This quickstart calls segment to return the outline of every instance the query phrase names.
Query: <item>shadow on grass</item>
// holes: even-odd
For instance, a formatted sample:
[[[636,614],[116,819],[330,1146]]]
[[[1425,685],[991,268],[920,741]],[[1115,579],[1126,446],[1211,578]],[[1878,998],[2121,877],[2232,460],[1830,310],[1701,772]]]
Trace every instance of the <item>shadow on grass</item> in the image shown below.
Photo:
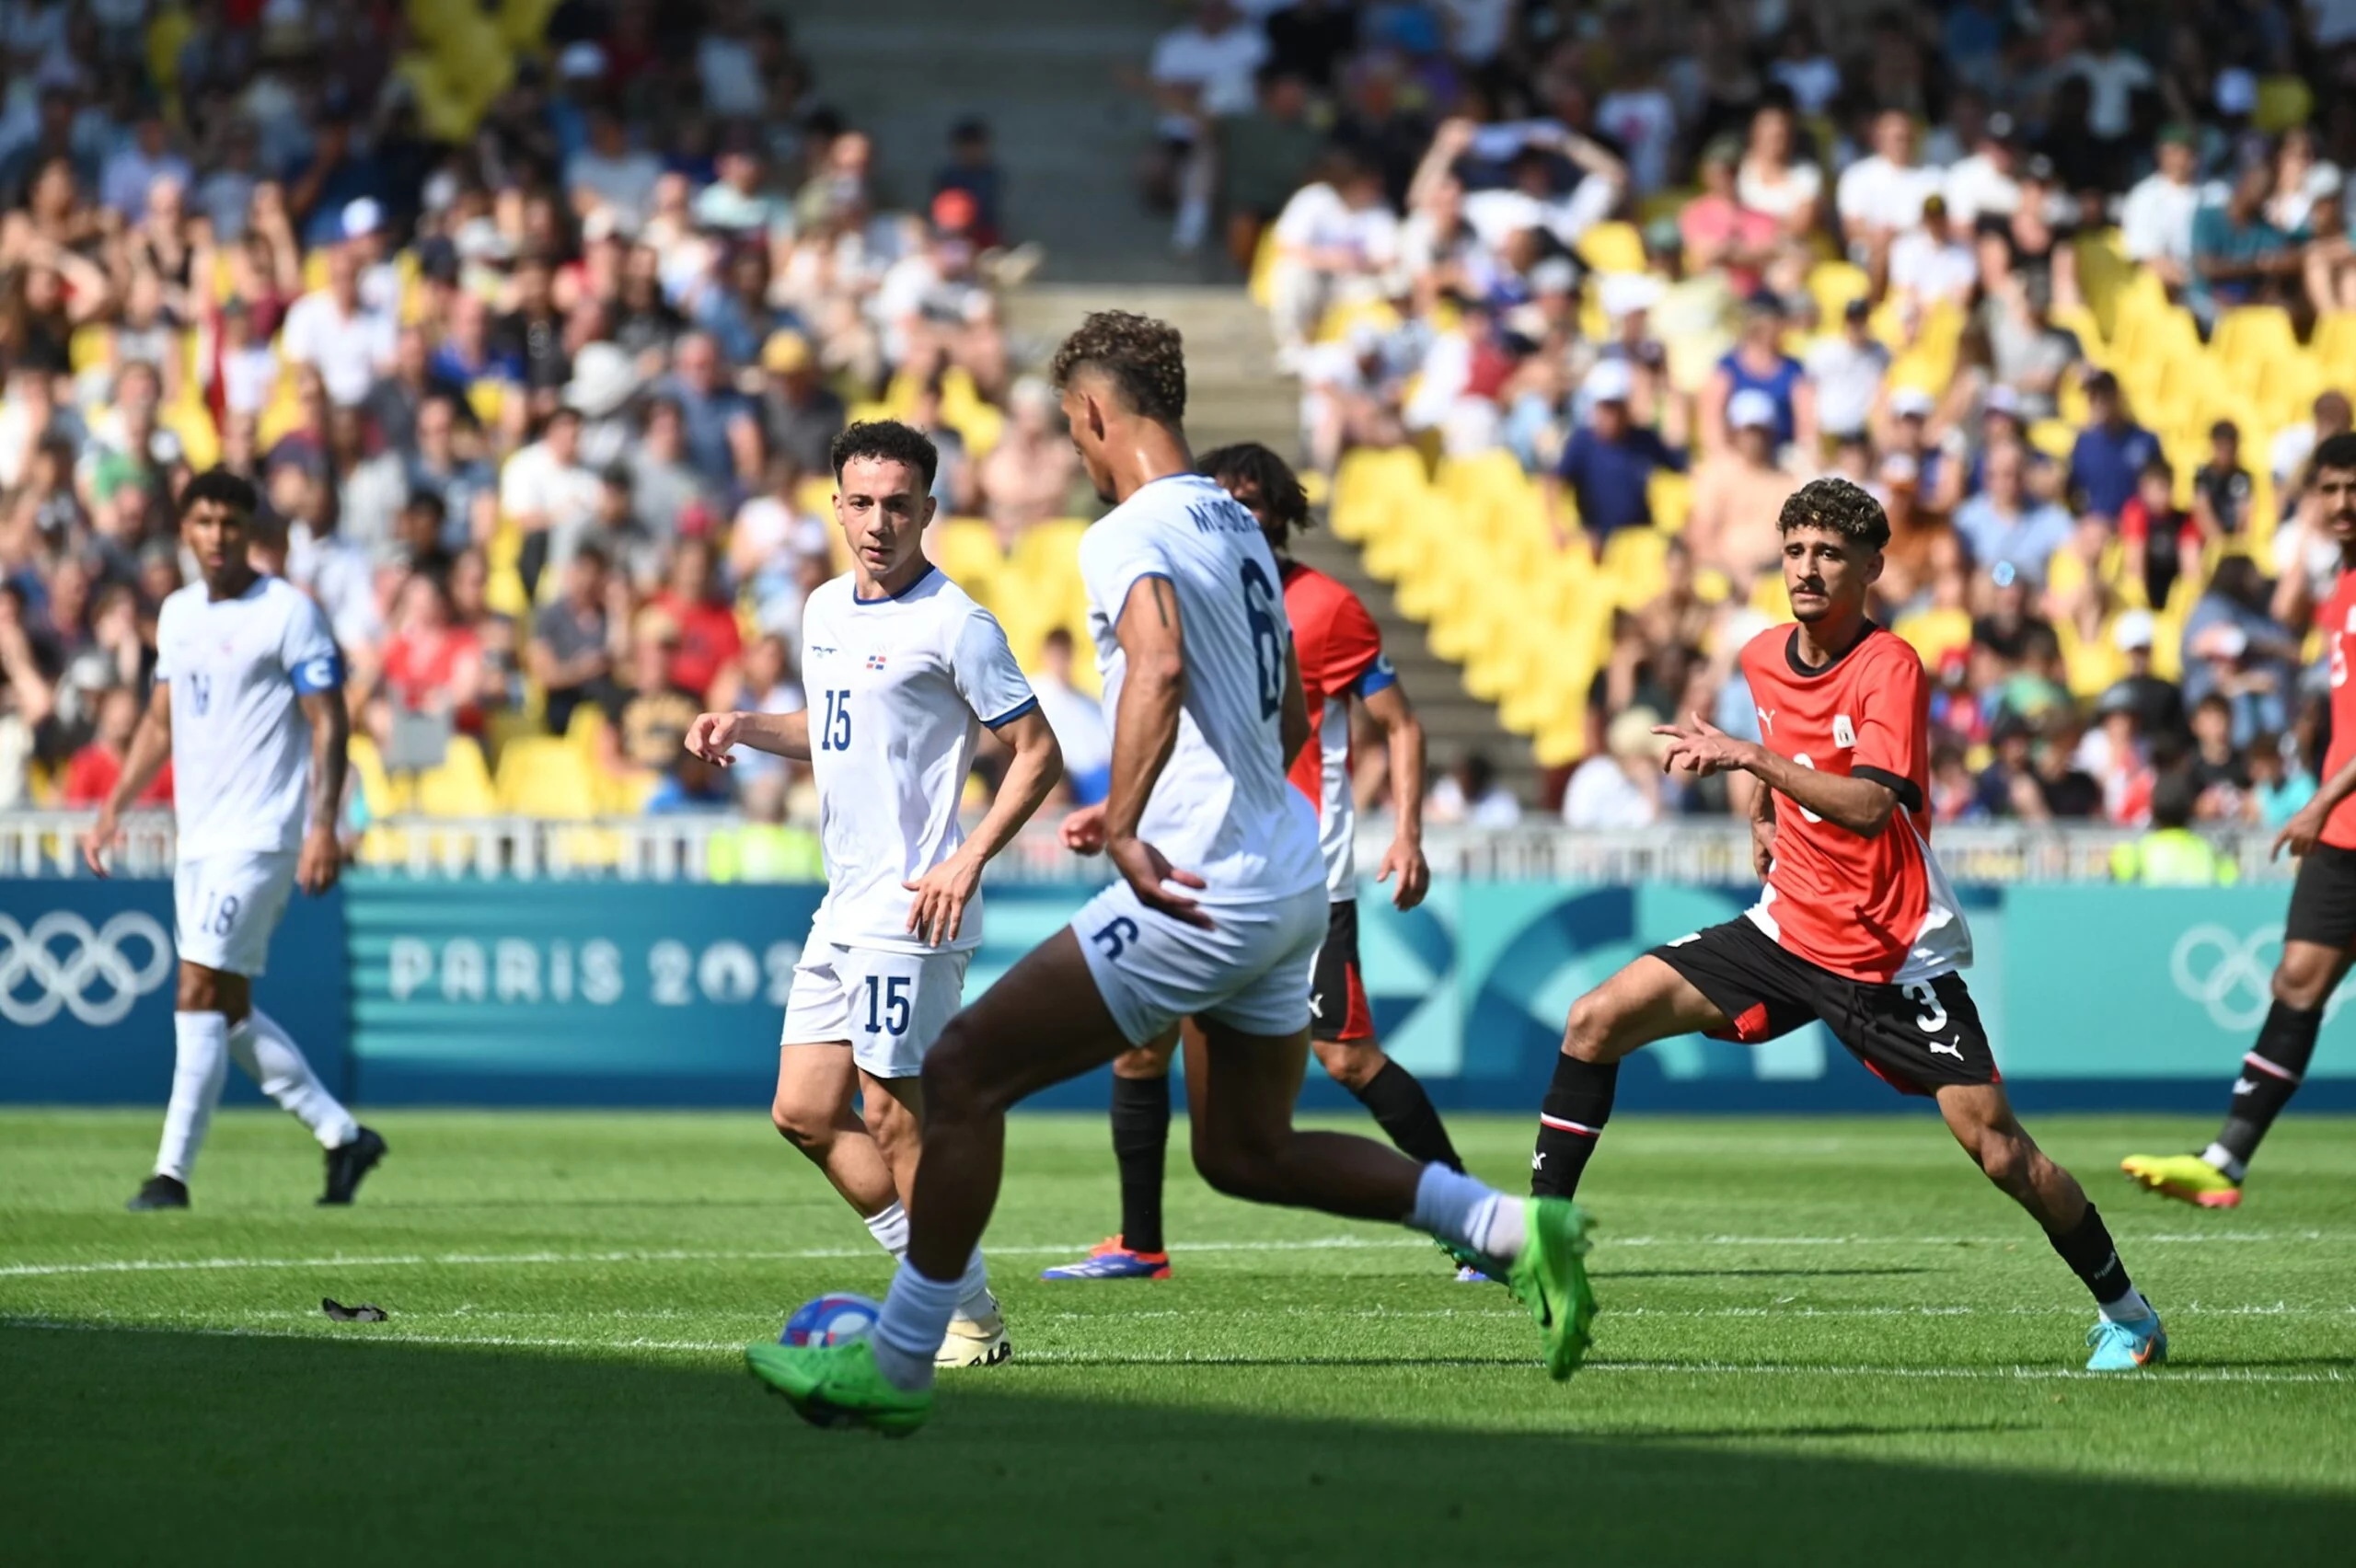
[[[1596,1279],[1679,1279],[1808,1277],[1812,1278],[1917,1276],[1934,1272],[1928,1268],[1899,1266],[1851,1268],[1802,1268],[1647,1269],[1623,1270],[1598,1266],[1591,1271]]]
[[[724,1366],[593,1362],[406,1343],[0,1329],[0,1513],[10,1562],[606,1563],[1172,1562],[1218,1564],[1805,1562],[2328,1561],[2356,1531],[2356,1502],[2336,1499],[1698,1445],[1719,1433],[1488,1433],[1151,1405],[1128,1388],[1098,1403],[1013,1381],[956,1392],[934,1427],[907,1443],[809,1430]],[[1740,1440],[1984,1432],[1983,1421],[1952,1426],[1820,1425],[1726,1430]]]

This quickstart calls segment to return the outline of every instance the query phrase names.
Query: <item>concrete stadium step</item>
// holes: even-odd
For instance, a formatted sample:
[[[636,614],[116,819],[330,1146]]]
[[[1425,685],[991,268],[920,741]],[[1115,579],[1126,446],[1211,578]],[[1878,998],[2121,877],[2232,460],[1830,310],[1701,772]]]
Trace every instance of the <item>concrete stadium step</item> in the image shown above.
[[[1034,357],[1042,359],[1089,312],[1114,307],[1154,316],[1177,325],[1186,343],[1189,387],[1188,432],[1198,451],[1236,441],[1257,440],[1290,456],[1299,450],[1297,384],[1276,369],[1266,317],[1242,289],[1230,286],[1126,287],[1093,285],[1042,285],[1022,291],[1009,305],[1010,325]],[[1321,528],[1299,536],[1298,558],[1350,586],[1374,613],[1401,676],[1424,721],[1433,767],[1443,769],[1470,750],[1483,751],[1496,763],[1502,784],[1527,806],[1538,800],[1539,770],[1528,741],[1503,729],[1492,706],[1464,692],[1461,667],[1432,653],[1424,627],[1399,613],[1392,591],[1366,573],[1357,550]]]

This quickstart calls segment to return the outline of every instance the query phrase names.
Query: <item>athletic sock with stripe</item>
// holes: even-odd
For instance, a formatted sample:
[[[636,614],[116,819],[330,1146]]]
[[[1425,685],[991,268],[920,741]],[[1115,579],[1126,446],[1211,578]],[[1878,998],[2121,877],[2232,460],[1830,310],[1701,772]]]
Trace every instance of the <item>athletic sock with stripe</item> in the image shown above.
[[[1558,1055],[1550,1085],[1543,1101],[1531,1167],[1530,1192],[1541,1196],[1572,1197],[1612,1109],[1619,1063],[1597,1064],[1564,1054]]]

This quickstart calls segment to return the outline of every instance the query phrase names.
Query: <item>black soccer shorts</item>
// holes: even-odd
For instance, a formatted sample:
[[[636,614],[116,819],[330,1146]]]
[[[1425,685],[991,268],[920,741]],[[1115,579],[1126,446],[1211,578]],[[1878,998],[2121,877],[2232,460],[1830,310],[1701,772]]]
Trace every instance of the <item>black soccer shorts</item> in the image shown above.
[[[1330,904],[1328,933],[1312,967],[1311,1001],[1312,1039],[1341,1043],[1373,1039],[1375,1031],[1360,970],[1357,906],[1354,898]]]
[[[2356,851],[2317,842],[2301,860],[2285,921],[2284,940],[2311,942],[2342,951],[2356,944]]]
[[[1713,1035],[1750,1044],[1777,1037],[1819,1019],[1859,1062],[1903,1094],[1931,1095],[1939,1086],[2002,1081],[1976,1008],[1959,974],[1952,972],[1928,980],[1896,985],[1863,982],[1831,973],[1786,951],[1744,916],[1650,951],[1692,984],[1730,1020],[1730,1027]]]

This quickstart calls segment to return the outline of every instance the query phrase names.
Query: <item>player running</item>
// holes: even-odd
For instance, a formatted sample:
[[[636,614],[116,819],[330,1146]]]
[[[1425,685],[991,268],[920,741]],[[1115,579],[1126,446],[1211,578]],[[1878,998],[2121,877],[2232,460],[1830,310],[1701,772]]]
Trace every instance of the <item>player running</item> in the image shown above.
[[[964,970],[982,938],[981,870],[1034,813],[1061,775],[1061,753],[998,621],[929,562],[922,550],[938,458],[932,442],[912,427],[890,421],[851,424],[832,444],[836,514],[852,555],[852,570],[813,591],[804,608],[801,668],[814,712],[700,714],[689,728],[687,749],[724,767],[737,744],[811,764],[819,795],[823,862],[828,885],[788,996],[772,1119],[780,1133],[816,1164],[887,1251],[904,1257],[924,1100],[918,1076],[926,1055],[960,1004]],[[1011,1354],[980,1252],[969,1248],[937,1362],[949,1366],[995,1365]],[[958,812],[983,726],[1005,740],[1014,755],[994,802],[968,838]]]
[[[1693,1032],[1755,1043],[1819,1019],[1865,1066],[1901,1092],[1932,1096],[1954,1136],[1992,1182],[2028,1210],[2098,1303],[2089,1370],[2127,1370],[2165,1360],[2167,1342],[2158,1316],[2133,1286],[2101,1218],[2074,1179],[2042,1152],[2015,1117],[1960,969],[1970,963],[1971,941],[1954,894],[1928,846],[1928,683],[1912,649],[1865,617],[1866,592],[1879,574],[1889,528],[1879,503],[1849,481],[1825,478],[1790,496],[1780,513],[1784,577],[1797,626],[1772,628],[1750,640],[1739,657],[1761,722],[1762,744],[1738,742],[1695,717],[1657,730],[1672,741],[1664,767],[1703,775],[1739,768],[1761,781],[1753,822],[1754,859],[1766,887],[1747,915],[1669,942],[1634,960],[1574,1005],[1541,1117],[1533,1161],[1533,1192],[1571,1194],[1609,1117],[1621,1058],[1655,1041]]]
[[[1285,775],[1309,728],[1274,559],[1257,525],[1214,482],[1195,474],[1181,427],[1186,387],[1178,333],[1165,324],[1120,311],[1091,314],[1058,351],[1052,366],[1079,454],[1100,495],[1117,505],[1085,535],[1079,553],[1114,741],[1104,852],[1121,878],[952,1021],[924,1067],[926,1112],[908,1248],[873,1334],[828,1347],[748,1346],[748,1367],[815,1424],[862,1424],[902,1435],[923,1424],[932,1403],[933,1355],[958,1304],[960,1272],[987,1225],[1002,1175],[1006,1110],[1024,1096],[1106,1063],[1194,1016],[1205,1032],[1192,1126],[1196,1166],[1214,1187],[1233,1196],[1412,1224],[1464,1249],[1509,1282],[1542,1328],[1550,1373],[1566,1378],[1584,1353],[1594,1306],[1584,1270],[1585,1216],[1565,1199],[1512,1200],[1437,1162],[1422,1167],[1366,1139],[1294,1130],[1291,1111],[1308,1053],[1308,969],[1325,931],[1327,903],[1313,813]]]
[[[2356,950],[2356,685],[2350,681],[2350,658],[2356,656],[2356,433],[2342,432],[2319,443],[2312,457],[2313,490],[2341,552],[2340,571],[2331,594],[2316,611],[2315,623],[2328,640],[2332,733],[2320,790],[2277,834],[2274,853],[2288,847],[2300,860],[2271,986],[2272,1004],[2234,1086],[2227,1118],[2214,1139],[2200,1154],[2129,1156],[2122,1170],[2145,1189],[2205,1207],[2235,1207],[2249,1161],[2273,1122],[2295,1094],[2313,1055],[2328,1001],[2346,975]]]
[[[1377,881],[1398,880],[1392,901],[1403,912],[1421,904],[1430,879],[1420,844],[1425,762],[1423,734],[1366,608],[1345,586],[1286,554],[1292,531],[1310,525],[1308,502],[1296,474],[1267,446],[1248,443],[1218,448],[1201,457],[1197,472],[1218,480],[1259,524],[1277,559],[1313,733],[1289,774],[1294,786],[1317,805],[1329,903],[1327,932],[1311,974],[1311,1047],[1323,1068],[1365,1105],[1398,1148],[1415,1161],[1463,1169],[1443,1124],[1418,1079],[1381,1051],[1359,971],[1349,705],[1354,696],[1384,730],[1391,758],[1397,825]],[[1122,1229],[1082,1260],[1043,1272],[1046,1280],[1168,1278],[1171,1269],[1162,1234],[1162,1195],[1171,1106],[1168,1079],[1175,1033],[1116,1058],[1111,1119],[1121,1187]],[[1085,854],[1102,851],[1102,803],[1071,813],[1062,827],[1066,843]]]
[[[197,561],[202,580],[172,593],[159,609],[155,688],[115,787],[80,843],[85,860],[98,876],[120,836],[119,817],[170,758],[177,820],[175,1074],[155,1171],[126,1206],[135,1211],[189,1207],[189,1180],[233,1058],[279,1104],[308,1127],[326,1150],[325,1205],[350,1204],[361,1180],[387,1153],[386,1140],[356,1121],[320,1082],[298,1046],[250,1000],[250,981],[264,973],[270,940],[294,886],[316,897],[335,885],[342,860],[336,826],[347,768],[348,719],[341,692],[343,664],[321,608],[284,580],[256,571],[248,558],[259,500],[249,482],[218,467],[190,480],[179,499],[181,541]]]

